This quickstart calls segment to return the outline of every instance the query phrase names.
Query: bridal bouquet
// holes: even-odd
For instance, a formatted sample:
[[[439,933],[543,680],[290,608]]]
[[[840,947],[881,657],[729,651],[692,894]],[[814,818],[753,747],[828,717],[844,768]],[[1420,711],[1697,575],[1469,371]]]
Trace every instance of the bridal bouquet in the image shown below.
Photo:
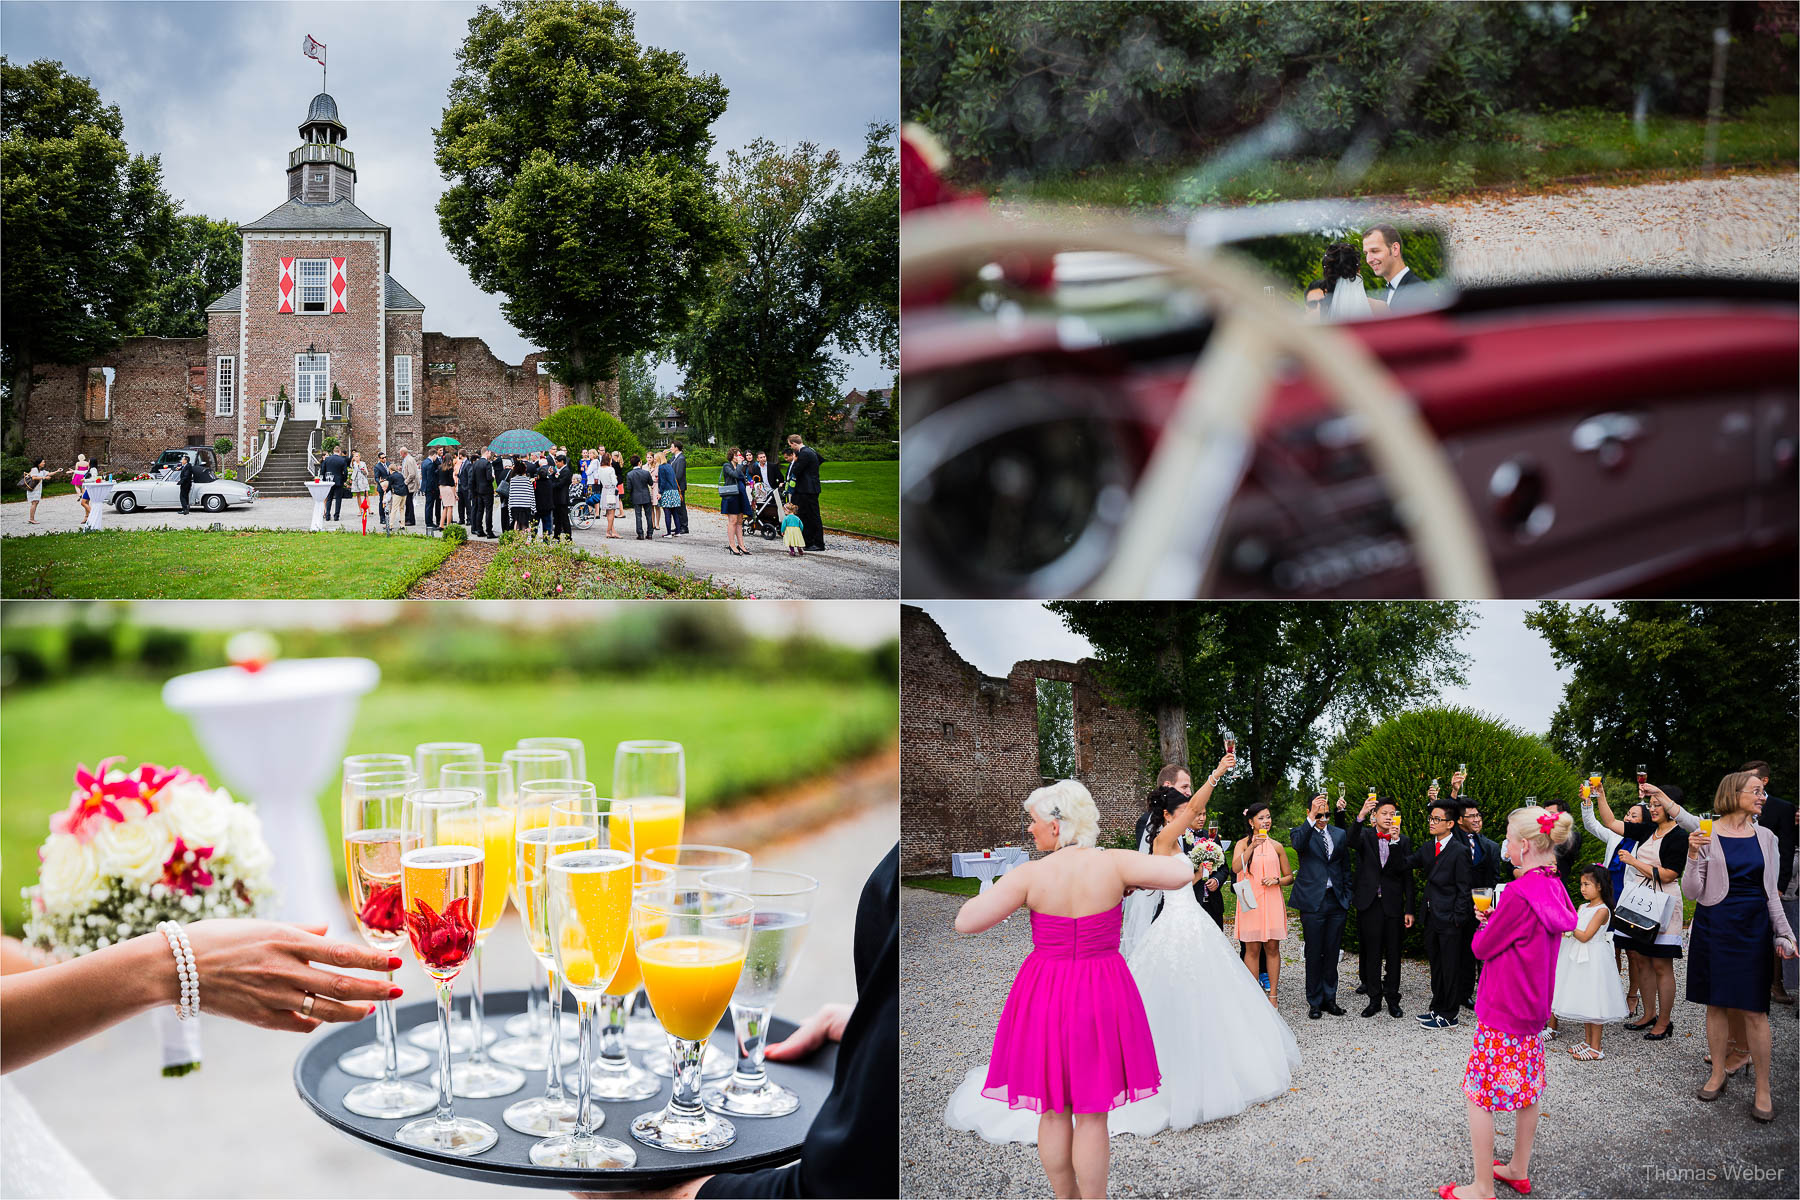
[[[1214,871],[1218,870],[1224,863],[1224,850],[1217,841],[1209,837],[1198,840],[1187,856],[1196,870],[1206,867]]]
[[[143,764],[129,774],[113,765],[123,760],[110,757],[92,771],[78,767],[68,808],[50,818],[51,832],[39,851],[39,883],[22,890],[30,911],[24,930],[28,943],[59,958],[76,957],[155,930],[159,921],[256,916],[273,897],[271,854],[254,811],[185,769]],[[158,1010],[157,1019],[164,1033],[164,1075],[183,1075],[199,1066],[198,1022],[174,1023],[172,1010]]]

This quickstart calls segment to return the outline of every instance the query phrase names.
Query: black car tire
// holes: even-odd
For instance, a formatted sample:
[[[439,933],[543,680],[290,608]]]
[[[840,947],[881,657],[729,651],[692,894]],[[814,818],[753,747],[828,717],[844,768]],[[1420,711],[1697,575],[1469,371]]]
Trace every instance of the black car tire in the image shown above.
[[[205,510],[210,513],[218,513],[224,511],[227,507],[227,503],[223,495],[212,493],[204,497],[202,503]]]
[[[138,509],[139,503],[134,493],[127,491],[117,493],[114,499],[114,507],[117,512],[123,514],[128,514]]]

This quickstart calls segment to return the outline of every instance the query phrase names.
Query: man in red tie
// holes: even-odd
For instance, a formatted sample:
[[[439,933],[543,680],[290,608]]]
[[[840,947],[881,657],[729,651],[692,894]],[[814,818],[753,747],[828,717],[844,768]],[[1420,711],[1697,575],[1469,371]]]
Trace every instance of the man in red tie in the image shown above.
[[[1458,1025],[1456,986],[1460,976],[1458,956],[1463,927],[1474,922],[1472,866],[1466,843],[1453,836],[1454,820],[1461,806],[1449,801],[1432,804],[1428,811],[1428,843],[1413,855],[1412,866],[1421,874],[1425,914],[1425,947],[1430,966],[1432,996],[1430,1010],[1419,1017],[1421,1024],[1434,1029]]]
[[[1351,843],[1358,853],[1350,894],[1358,915],[1360,992],[1369,998],[1361,1016],[1370,1018],[1380,1010],[1384,996],[1392,1018],[1405,1015],[1399,1003],[1401,948],[1405,931],[1413,926],[1414,914],[1410,844],[1399,831],[1397,806],[1392,798],[1371,798],[1358,814]]]

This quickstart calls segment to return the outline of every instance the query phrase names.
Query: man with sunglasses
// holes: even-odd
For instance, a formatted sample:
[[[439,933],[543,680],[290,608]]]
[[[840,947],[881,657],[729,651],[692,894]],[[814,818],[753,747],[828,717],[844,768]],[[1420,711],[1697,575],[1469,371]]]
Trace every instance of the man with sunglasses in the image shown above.
[[[1308,283],[1304,290],[1305,320],[1311,323],[1319,323],[1322,319],[1322,312],[1327,293],[1323,278]]]

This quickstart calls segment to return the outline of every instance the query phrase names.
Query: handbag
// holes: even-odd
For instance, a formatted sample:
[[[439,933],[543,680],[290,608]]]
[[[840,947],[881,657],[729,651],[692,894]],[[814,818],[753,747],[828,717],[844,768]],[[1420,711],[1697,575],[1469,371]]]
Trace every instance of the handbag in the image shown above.
[[[1641,882],[1623,889],[1614,912],[1612,927],[1627,938],[1642,942],[1652,942],[1661,933],[1668,916],[1674,898]]]
[[[1247,880],[1238,880],[1233,882],[1233,889],[1240,907],[1251,909],[1257,908],[1254,882]]]

